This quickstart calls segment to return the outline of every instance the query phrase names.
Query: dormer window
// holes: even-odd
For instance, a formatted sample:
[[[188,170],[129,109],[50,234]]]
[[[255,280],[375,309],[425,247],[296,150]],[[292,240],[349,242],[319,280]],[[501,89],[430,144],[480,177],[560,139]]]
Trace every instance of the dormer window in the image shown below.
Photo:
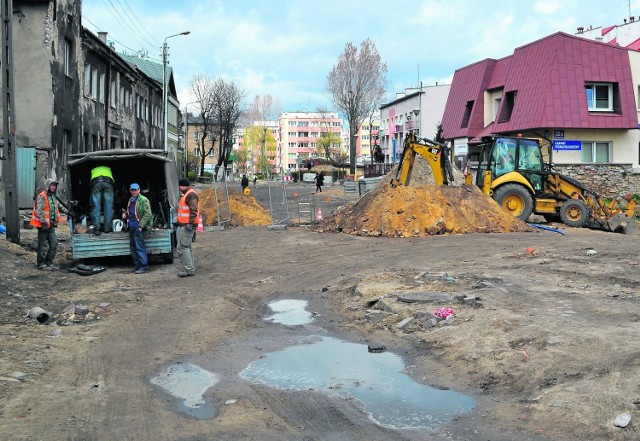
[[[591,111],[613,111],[614,93],[613,83],[586,83],[585,88],[588,110]]]

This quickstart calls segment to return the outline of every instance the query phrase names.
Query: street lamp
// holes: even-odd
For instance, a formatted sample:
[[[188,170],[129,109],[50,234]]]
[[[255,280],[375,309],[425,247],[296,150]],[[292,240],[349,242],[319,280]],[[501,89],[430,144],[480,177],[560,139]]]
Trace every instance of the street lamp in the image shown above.
[[[163,144],[163,148],[165,152],[168,150],[168,136],[167,129],[168,131],[167,116],[167,99],[168,95],[167,86],[167,53],[168,49],[167,40],[170,38],[182,35],[186,35],[190,34],[190,31],[185,31],[180,33],[168,36],[164,39],[163,50],[163,82],[162,86],[163,96],[163,131],[164,137]]]

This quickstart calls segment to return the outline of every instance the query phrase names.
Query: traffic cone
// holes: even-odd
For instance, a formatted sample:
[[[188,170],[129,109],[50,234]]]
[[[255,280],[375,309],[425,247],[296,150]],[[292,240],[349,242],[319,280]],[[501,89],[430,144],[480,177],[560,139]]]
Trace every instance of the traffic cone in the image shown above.
[[[317,213],[317,221],[322,221],[323,219],[322,211],[321,208],[318,208]]]
[[[199,232],[205,232],[203,224],[202,215],[200,215],[198,219],[198,225],[196,231]]]

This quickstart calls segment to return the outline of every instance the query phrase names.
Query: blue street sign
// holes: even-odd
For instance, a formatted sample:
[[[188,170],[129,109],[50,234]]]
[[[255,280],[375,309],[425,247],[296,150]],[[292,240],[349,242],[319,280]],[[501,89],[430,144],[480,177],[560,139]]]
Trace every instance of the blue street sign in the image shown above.
[[[581,141],[577,140],[554,140],[552,144],[553,150],[581,150],[582,145]]]

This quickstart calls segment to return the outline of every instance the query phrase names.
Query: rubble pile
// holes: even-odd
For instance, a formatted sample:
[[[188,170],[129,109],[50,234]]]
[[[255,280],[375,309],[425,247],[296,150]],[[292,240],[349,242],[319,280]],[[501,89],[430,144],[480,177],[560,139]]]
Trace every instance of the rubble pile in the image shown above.
[[[317,225],[316,231],[327,232],[340,232],[362,236],[413,237],[449,234],[492,233],[531,231],[530,227],[513,216],[480,191],[476,186],[461,185],[464,180],[458,169],[454,173],[456,185],[442,186],[433,184],[433,176],[427,162],[418,158],[415,163],[410,185],[393,188],[388,184],[395,172],[393,172],[356,202],[340,208]]]
[[[242,193],[236,190],[230,190],[228,197],[229,202],[227,205],[227,197],[220,188],[217,194],[221,217],[223,220],[229,218],[228,207],[230,207],[231,213],[231,226],[264,226],[272,224],[269,212],[257,203],[254,197]],[[213,189],[204,189],[199,194],[200,209],[205,225],[216,225],[218,216],[216,202],[216,196]]]

